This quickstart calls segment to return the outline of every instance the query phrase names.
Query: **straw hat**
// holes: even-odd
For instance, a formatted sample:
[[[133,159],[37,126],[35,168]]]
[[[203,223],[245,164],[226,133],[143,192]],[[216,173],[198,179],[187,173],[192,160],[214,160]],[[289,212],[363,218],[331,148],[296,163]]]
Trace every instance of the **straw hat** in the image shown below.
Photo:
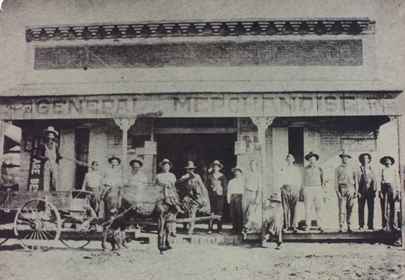
[[[136,159],[132,159],[129,163],[130,167],[131,166],[136,162],[139,163],[139,164],[142,168],[143,164],[143,160],[140,158],[134,158]]]
[[[237,170],[238,171],[242,173],[243,173],[243,170],[239,167],[235,166],[237,167],[231,168],[233,169],[231,170],[234,174]]]
[[[345,157],[351,159],[352,158],[351,155],[347,154],[346,152],[342,152],[339,156],[341,158]]]
[[[389,159],[390,160],[392,165],[396,162],[395,161],[393,157],[389,156],[384,156],[380,159],[380,163],[384,165],[386,160],[387,159]]]
[[[121,163],[121,159],[118,157],[114,155],[108,158],[108,162],[111,163],[114,159],[118,161],[120,165]]]
[[[215,165],[219,166],[221,170],[223,167],[224,167],[222,163],[218,160],[214,160],[211,164],[211,166],[210,164],[211,168]]]
[[[306,155],[305,156],[305,160],[309,161],[308,160],[312,157],[315,157],[318,161],[319,159],[319,155],[311,151],[312,152],[310,152]]]
[[[172,162],[168,159],[164,158],[166,159],[164,159],[159,163],[159,167],[163,168],[162,167],[164,166],[162,165],[169,164],[171,168],[173,166]]]
[[[59,133],[58,132],[53,126],[51,126],[47,127],[44,131],[44,135],[51,134],[53,134],[56,138],[59,137]]]
[[[194,169],[197,167],[195,166],[193,161],[188,161],[186,166],[183,168],[188,169]]]

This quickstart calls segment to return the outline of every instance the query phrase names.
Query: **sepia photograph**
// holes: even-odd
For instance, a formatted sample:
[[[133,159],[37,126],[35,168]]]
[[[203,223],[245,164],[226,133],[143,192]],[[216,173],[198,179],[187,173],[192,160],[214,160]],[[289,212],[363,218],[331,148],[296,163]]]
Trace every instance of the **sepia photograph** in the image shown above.
[[[268,280],[405,280],[405,131],[405,0],[0,0],[0,280]]]

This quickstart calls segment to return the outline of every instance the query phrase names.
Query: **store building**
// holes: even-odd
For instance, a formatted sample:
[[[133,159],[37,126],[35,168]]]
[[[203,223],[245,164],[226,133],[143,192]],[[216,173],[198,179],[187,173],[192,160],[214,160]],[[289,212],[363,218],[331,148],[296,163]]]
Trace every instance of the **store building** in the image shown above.
[[[186,160],[196,161],[200,174],[211,161],[218,159],[224,162],[226,175],[230,175],[230,169],[237,164],[246,168],[250,159],[255,158],[261,163],[264,197],[279,189],[277,173],[287,153],[293,153],[299,164],[304,164],[304,154],[310,151],[318,152],[330,183],[330,196],[328,218],[332,227],[337,223],[337,204],[333,189],[333,171],[338,163],[338,154],[343,150],[350,152],[355,160],[360,153],[370,152],[377,160],[387,149],[378,144],[379,128],[390,121],[396,122],[401,113],[399,103],[400,89],[379,81],[376,72],[376,52],[375,37],[378,23],[366,16],[336,17],[331,16],[298,18],[260,17],[219,18],[214,20],[195,20],[189,18],[170,20],[153,16],[148,21],[146,15],[129,19],[129,12],[124,19],[101,17],[108,12],[106,7],[94,8],[95,17],[83,18],[64,16],[59,19],[53,14],[48,22],[46,17],[32,17],[15,31],[20,38],[24,69],[21,83],[0,94],[0,116],[3,121],[9,121],[22,129],[20,187],[30,188],[31,150],[37,144],[42,130],[51,124],[60,131],[60,150],[65,159],[60,164],[59,190],[68,190],[79,187],[87,169],[76,161],[89,162],[96,160],[105,165],[110,154],[122,157],[124,168],[132,157],[139,156],[145,158],[144,170],[152,183],[157,167],[157,162],[163,158],[170,158],[174,163],[176,175],[180,175]],[[22,15],[30,8],[29,4],[16,8],[16,15]],[[390,149],[398,159],[398,140]]]

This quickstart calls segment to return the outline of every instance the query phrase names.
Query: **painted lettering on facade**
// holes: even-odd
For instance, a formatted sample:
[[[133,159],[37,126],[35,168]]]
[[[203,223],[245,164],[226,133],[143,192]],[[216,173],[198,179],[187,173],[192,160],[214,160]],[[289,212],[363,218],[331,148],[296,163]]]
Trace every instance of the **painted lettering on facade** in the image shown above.
[[[139,116],[151,114],[163,117],[209,117],[264,116],[322,116],[375,115],[394,115],[400,112],[398,104],[395,100],[396,94],[375,95],[369,94],[292,94],[199,94],[135,95],[88,96],[74,97],[43,97],[37,98],[31,97],[23,99],[9,99],[0,101],[0,114],[2,119],[38,119],[111,118],[119,116]]]

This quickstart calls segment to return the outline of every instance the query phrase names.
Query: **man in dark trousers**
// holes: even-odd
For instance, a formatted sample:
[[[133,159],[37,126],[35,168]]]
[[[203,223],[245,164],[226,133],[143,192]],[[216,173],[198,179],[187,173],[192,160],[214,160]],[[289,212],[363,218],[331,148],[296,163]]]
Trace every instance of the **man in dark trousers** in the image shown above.
[[[397,228],[394,223],[395,217],[395,201],[400,200],[399,181],[399,176],[398,172],[394,166],[395,161],[393,157],[389,156],[385,156],[380,159],[380,163],[383,165],[380,176],[381,180],[381,188],[379,192],[380,203],[381,207],[382,215],[382,226],[383,230],[387,231],[391,231]]]
[[[373,170],[370,165],[372,158],[369,153],[362,153],[359,157],[360,166],[357,177],[358,181],[358,209],[359,229],[363,230],[365,222],[364,219],[364,212],[365,204],[367,204],[368,215],[367,220],[367,226],[369,230],[374,230],[374,203],[376,195],[376,187],[375,174]]]
[[[58,166],[59,162],[62,158],[59,152],[58,141],[59,134],[54,127],[50,126],[44,131],[44,143],[39,145],[36,155],[36,157],[42,161],[43,165],[43,191],[54,191],[57,189],[58,171]]]
[[[349,162],[351,156],[344,152],[339,155],[342,162],[335,170],[335,188],[338,199],[339,213],[339,231],[342,232],[343,225],[346,220],[347,230],[348,232],[352,232],[351,227],[351,217],[354,204],[354,200],[357,196],[357,175],[353,167]]]

